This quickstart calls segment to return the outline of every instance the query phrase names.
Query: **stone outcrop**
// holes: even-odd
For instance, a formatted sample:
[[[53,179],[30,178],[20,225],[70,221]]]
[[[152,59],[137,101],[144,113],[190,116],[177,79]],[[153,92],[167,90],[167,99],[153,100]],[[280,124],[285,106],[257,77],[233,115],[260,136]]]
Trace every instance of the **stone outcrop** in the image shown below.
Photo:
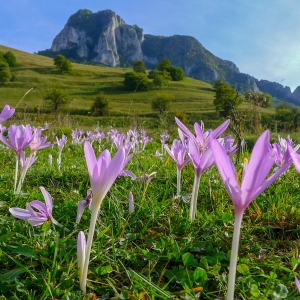
[[[164,58],[168,58],[172,65],[183,68],[187,76],[197,79],[212,83],[217,79],[222,79],[230,84],[240,92],[244,93],[250,90],[256,92],[260,91],[268,93],[274,97],[292,102],[296,104],[300,105],[300,86],[292,93],[289,87],[285,87],[278,83],[265,80],[258,80],[250,75],[242,73],[234,63],[217,57],[203,47],[201,43],[194,38],[189,36],[176,35],[168,37],[149,35],[144,35],[143,29],[135,25],[133,26],[129,25],[119,16],[111,10],[98,11],[97,14],[83,8],[71,16],[62,30],[55,38],[50,49],[38,53],[42,55],[49,55],[53,58],[53,53],[60,53],[64,55],[68,58],[80,62],[101,63],[112,67],[119,66],[127,66],[138,60],[142,59],[148,68],[155,68],[156,64]]]
[[[95,14],[87,10],[80,10],[70,18],[64,28],[54,39],[50,50],[54,52],[65,52],[71,50],[74,59],[78,58],[97,63],[101,63],[112,67],[120,65],[120,55],[131,61],[139,60],[143,58],[141,47],[144,37],[143,30],[136,26],[127,25],[123,19],[122,19],[113,12],[109,10],[102,11]],[[97,18],[98,27],[90,21]],[[87,22],[82,22],[84,18]]]

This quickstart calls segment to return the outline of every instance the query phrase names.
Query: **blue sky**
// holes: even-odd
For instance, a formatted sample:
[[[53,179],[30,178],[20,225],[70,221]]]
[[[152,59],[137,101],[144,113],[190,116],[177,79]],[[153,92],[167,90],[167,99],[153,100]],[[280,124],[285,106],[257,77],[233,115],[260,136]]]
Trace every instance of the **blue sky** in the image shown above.
[[[157,35],[170,36],[177,34],[193,36],[207,49],[218,57],[234,62],[243,73],[247,73],[259,79],[266,79],[291,87],[292,91],[300,84],[300,4],[299,0],[147,0],[60,0],[12,0],[8,1],[1,1],[0,18],[0,44],[32,53],[50,48],[53,39],[60,32],[70,16],[80,9],[85,8],[95,12],[106,9],[111,9],[123,18],[126,23],[131,25],[135,24],[144,29],[144,33]]]

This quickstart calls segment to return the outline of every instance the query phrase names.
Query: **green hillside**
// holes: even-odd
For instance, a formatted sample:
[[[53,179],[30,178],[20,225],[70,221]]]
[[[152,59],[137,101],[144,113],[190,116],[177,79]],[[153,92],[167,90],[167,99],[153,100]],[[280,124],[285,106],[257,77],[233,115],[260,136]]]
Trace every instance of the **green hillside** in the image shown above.
[[[171,109],[173,113],[186,113],[191,121],[195,118],[209,119],[218,118],[213,104],[214,90],[210,84],[195,79],[187,78],[179,82],[171,82],[161,90],[153,89],[146,91],[140,91],[134,92],[125,90],[123,86],[124,74],[133,69],[123,68],[114,68],[103,66],[96,66],[73,63],[73,72],[70,74],[60,74],[53,64],[53,59],[38,55],[32,54],[9,48],[4,46],[0,46],[0,51],[4,52],[9,51],[13,52],[17,59],[18,65],[11,70],[15,79],[6,85],[0,87],[0,104],[2,107],[7,104],[17,108],[17,112],[23,112],[25,107],[27,112],[43,112],[45,105],[43,98],[48,91],[54,88],[62,89],[68,94],[71,101],[66,111],[75,117],[76,115],[87,116],[92,105],[94,98],[102,92],[108,96],[111,108],[110,117],[115,117],[138,116],[149,120],[158,118],[151,108],[151,100],[156,97],[158,93],[165,93],[172,94],[174,98]],[[34,89],[20,102],[25,93],[34,86]],[[89,122],[85,116],[84,121],[87,126]],[[246,110],[248,103],[241,108]]]

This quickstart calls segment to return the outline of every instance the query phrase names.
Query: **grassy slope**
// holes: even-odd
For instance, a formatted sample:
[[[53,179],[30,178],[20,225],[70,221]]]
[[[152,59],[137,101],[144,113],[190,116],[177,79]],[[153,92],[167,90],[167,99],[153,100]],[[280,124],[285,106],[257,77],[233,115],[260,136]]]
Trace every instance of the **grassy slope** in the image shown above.
[[[4,52],[9,51],[13,52],[17,58],[18,66],[11,71],[17,78],[5,86],[0,88],[0,105],[10,104],[12,106],[16,106],[27,90],[34,88],[18,106],[23,109],[25,103],[31,108],[44,106],[44,96],[50,89],[55,88],[63,89],[69,94],[71,101],[69,109],[89,109],[93,103],[93,99],[101,92],[107,94],[110,100],[111,112],[112,115],[129,115],[131,114],[150,117],[153,116],[150,102],[157,94],[162,92],[172,94],[174,97],[172,108],[172,112],[181,112],[197,114],[201,116],[206,113],[216,112],[213,103],[214,92],[213,88],[210,84],[197,80],[186,78],[180,82],[171,82],[161,90],[140,91],[134,94],[133,92],[124,90],[123,85],[124,74],[132,69],[120,68],[116,68],[78,64],[73,64],[74,71],[71,75],[61,74],[55,69],[51,58],[41,56],[24,52],[6,47],[0,45],[0,51]],[[249,109],[248,104],[243,104],[242,109]]]

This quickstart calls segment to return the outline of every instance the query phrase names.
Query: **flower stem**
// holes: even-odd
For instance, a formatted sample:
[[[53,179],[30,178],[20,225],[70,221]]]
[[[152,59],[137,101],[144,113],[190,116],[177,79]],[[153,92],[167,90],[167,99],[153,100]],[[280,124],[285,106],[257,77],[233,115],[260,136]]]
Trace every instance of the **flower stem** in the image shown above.
[[[189,217],[190,215],[190,220],[195,220],[196,215],[196,211],[197,203],[198,193],[200,182],[201,175],[197,175],[197,173],[195,173],[195,175],[193,187],[192,196],[190,206],[190,212]]]
[[[27,158],[27,162],[25,159],[25,169],[20,171],[22,172],[21,173],[17,189],[16,193],[19,194],[20,194],[23,183],[26,175],[29,168],[29,165],[32,158],[33,154],[31,153],[28,159]]]
[[[181,197],[180,196],[181,190],[181,170],[177,169],[177,198]]]
[[[86,292],[86,285],[88,269],[90,256],[91,248],[97,219],[100,207],[99,205],[99,207],[92,209],[91,219],[90,224],[87,241],[85,258],[84,262],[84,266],[81,278],[80,279],[80,287],[83,293],[85,294]]]
[[[235,220],[233,237],[232,244],[231,254],[229,272],[228,286],[227,295],[227,300],[233,300],[234,298],[235,281],[236,275],[237,262],[238,256],[238,252],[240,235],[241,225],[244,211],[235,214]]]
[[[17,154],[16,157],[16,164],[15,171],[14,186],[14,194],[16,194],[17,181],[18,173],[18,168],[19,158]]]

